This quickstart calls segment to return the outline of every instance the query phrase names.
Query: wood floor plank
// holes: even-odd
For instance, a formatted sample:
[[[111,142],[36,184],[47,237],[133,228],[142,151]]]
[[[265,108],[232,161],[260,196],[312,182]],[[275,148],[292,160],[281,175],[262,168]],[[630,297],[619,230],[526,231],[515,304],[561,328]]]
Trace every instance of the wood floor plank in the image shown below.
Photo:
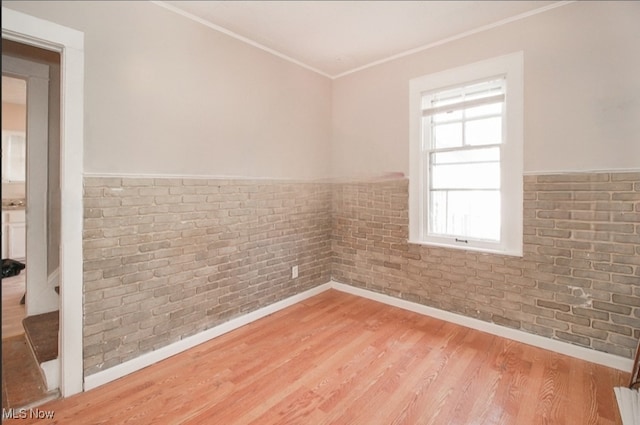
[[[530,353],[532,360],[532,366],[528,378],[526,390],[528,394],[521,404],[516,417],[513,423],[518,424],[526,424],[535,423],[534,420],[540,400],[540,395],[543,391],[545,367],[544,363],[542,361],[542,350],[535,349],[530,351]]]
[[[409,367],[409,359],[418,360],[426,355],[428,351],[425,342],[430,338],[419,333],[411,334],[405,333],[400,336],[398,340],[392,340],[393,328],[388,327],[385,333],[383,329],[376,331],[378,337],[373,340],[370,347],[371,351],[367,353],[368,363],[363,358],[363,363],[357,367],[352,369],[346,378],[331,392],[327,394],[326,401],[319,407],[324,413],[334,412],[340,414],[345,408],[346,404],[351,404],[356,394],[361,395],[369,388],[362,385],[362,381],[374,383],[371,379],[366,380],[362,379],[367,376],[381,376],[390,369],[392,362],[391,356],[396,353],[405,356],[399,360],[399,369],[393,369],[394,375],[389,375],[388,379],[382,383],[382,395],[387,394],[395,389]],[[412,347],[402,347],[406,344],[412,343]],[[381,343],[386,340],[386,346]]]
[[[551,355],[544,359],[545,368],[545,372],[543,376],[543,382],[539,396],[539,401],[534,420],[537,423],[550,424],[557,423],[559,417],[567,414],[561,410],[561,406],[567,406],[566,400],[568,365],[565,357],[557,355]],[[571,420],[571,417],[565,417],[564,422]]]
[[[580,403],[581,399],[586,397],[590,397],[589,392],[584,390],[589,387],[585,384],[586,375],[589,373],[587,364],[581,363],[569,368],[569,374],[568,378],[569,386],[569,390],[567,394],[567,403],[570,405]],[[591,409],[586,409],[574,412],[572,419],[572,423],[579,424],[594,424],[594,417],[591,417],[592,414],[596,413],[593,408]]]
[[[441,346],[441,351],[435,350],[429,354],[431,358],[427,364],[421,366],[425,372],[417,379],[408,379],[412,384],[413,389],[405,400],[403,411],[390,423],[397,424],[428,423],[428,421],[441,415],[455,400],[457,386],[463,382],[466,377],[466,373],[473,362],[477,354],[474,350],[468,350],[464,349],[466,343],[472,343],[478,335],[469,331],[459,333],[456,337],[448,340],[446,345]]]
[[[484,343],[475,347],[476,356],[465,372],[457,387],[457,403],[449,403],[448,410],[443,410],[437,415],[433,415],[424,423],[431,424],[436,424],[444,420],[453,425],[457,424],[462,425],[473,423],[473,418],[480,417],[482,411],[491,400],[494,388],[500,380],[501,374],[497,369],[485,366],[502,350],[501,345],[496,337],[485,334],[479,334],[483,337],[479,342]]]
[[[49,424],[260,424],[480,424],[621,424],[612,387],[625,384],[628,374],[385,305],[336,291],[328,291],[125,377],[82,394],[49,403],[39,408],[55,411],[54,421],[41,422]],[[37,420],[27,419],[5,423],[34,424]]]
[[[346,343],[345,322],[341,322],[322,326],[315,326],[312,330],[294,325],[287,337],[273,341],[263,340],[258,344],[270,347],[271,354],[267,355],[266,351],[256,356],[257,362],[252,362],[251,368],[247,369],[241,365],[237,368],[240,372],[232,378],[232,382],[238,384],[238,389],[234,394],[234,403],[227,403],[223,406],[215,405],[203,410],[201,414],[189,419],[194,423],[202,422],[207,417],[228,415],[233,416],[241,414],[247,410],[247,406],[259,405],[268,395],[287,389],[302,377],[311,366],[314,357],[318,356],[322,357],[331,352],[337,350],[340,345]],[[273,358],[268,368],[264,367],[264,358]],[[308,341],[304,344],[297,344],[298,341]],[[273,353],[278,354],[274,362]]]
[[[496,371],[500,373],[500,378],[496,384],[495,391],[491,392],[491,399],[485,403],[483,412],[477,416],[486,417],[487,423],[493,423],[497,424],[506,423],[511,423],[519,410],[523,394],[523,389],[526,385],[527,377],[531,369],[531,363],[523,357],[524,345],[512,341],[500,339],[499,345],[502,349],[496,357],[494,367]]]
[[[629,381],[630,374],[619,372],[621,371],[612,371],[604,366],[596,365],[590,365],[594,373],[593,379],[595,388],[595,392],[593,395],[597,404],[598,419],[600,424],[609,421],[612,423],[621,423],[621,418],[616,403],[608,403],[607,399],[610,393],[610,388],[617,386],[626,386]]]
[[[2,278],[1,305],[2,329],[1,333],[3,339],[24,334],[24,330],[22,321],[26,316],[25,304],[21,304],[21,298],[25,295],[26,273],[24,271],[18,275],[6,278]]]

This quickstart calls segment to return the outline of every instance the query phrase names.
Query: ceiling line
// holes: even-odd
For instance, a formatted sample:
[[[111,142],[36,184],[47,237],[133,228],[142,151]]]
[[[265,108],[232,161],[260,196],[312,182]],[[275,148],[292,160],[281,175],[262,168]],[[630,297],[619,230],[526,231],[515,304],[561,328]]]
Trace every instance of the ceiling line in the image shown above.
[[[466,31],[450,37],[425,45],[402,52],[370,63],[339,74],[332,77],[334,80],[363,70],[375,66],[407,56],[457,40],[475,34],[495,28],[506,24],[532,16],[575,2],[576,0],[565,0],[548,5],[488,24],[471,30]]]
[[[257,48],[293,63],[297,65],[312,71],[330,79],[334,78],[333,76],[278,51],[261,44],[251,39],[238,34],[225,28],[178,8],[163,1],[151,0],[152,3],[203,25]]]
[[[542,13],[560,7],[573,3],[578,0],[564,0],[529,11],[482,26],[438,41],[402,52],[370,63],[335,75],[331,75],[287,55],[227,29],[169,4],[164,1],[155,0],[151,0],[152,3],[231,37],[276,56],[323,76],[333,80],[391,61],[426,50],[475,34],[485,31],[519,20]]]

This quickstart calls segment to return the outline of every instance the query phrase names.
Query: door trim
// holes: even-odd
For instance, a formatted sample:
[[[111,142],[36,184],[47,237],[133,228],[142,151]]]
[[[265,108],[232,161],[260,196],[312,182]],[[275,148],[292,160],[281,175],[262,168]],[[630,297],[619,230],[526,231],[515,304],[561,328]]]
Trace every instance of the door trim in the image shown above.
[[[27,151],[26,174],[26,256],[27,260],[26,281],[26,315],[30,316],[58,310],[58,296],[52,287],[48,287],[47,271],[48,264],[47,247],[48,234],[47,223],[48,197],[48,166],[49,124],[48,120],[49,92],[49,66],[31,61],[2,54],[2,74],[26,80],[27,84],[26,121]]]
[[[60,256],[60,324],[59,353],[61,364],[60,389],[62,396],[66,397],[83,391],[83,340],[82,336],[83,316],[82,296],[83,292],[83,283],[82,270],[83,265],[82,246],[83,213],[82,194],[83,181],[84,67],[84,33],[67,27],[6,8],[2,6],[2,38],[54,51],[61,52],[61,139],[60,143],[61,225]]]

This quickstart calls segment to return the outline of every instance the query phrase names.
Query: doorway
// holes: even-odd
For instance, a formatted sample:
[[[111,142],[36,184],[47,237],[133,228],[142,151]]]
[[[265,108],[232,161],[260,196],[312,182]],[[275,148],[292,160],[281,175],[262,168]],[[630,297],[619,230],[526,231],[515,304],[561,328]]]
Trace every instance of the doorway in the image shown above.
[[[19,304],[24,304],[23,319],[14,313],[10,320],[13,331],[3,335],[3,407],[19,408],[57,396],[60,379],[59,372],[58,346],[59,324],[58,274],[60,242],[60,137],[59,133],[60,111],[60,54],[3,39],[3,106],[3,245],[7,248],[3,253],[3,259],[26,266],[25,273],[3,280],[3,307],[15,303],[15,293],[21,283],[24,294]],[[5,199],[4,192],[9,192],[11,198]],[[15,123],[4,118],[15,117]],[[3,309],[3,324],[6,317]]]
[[[83,220],[82,197],[83,175],[84,87],[84,33],[79,31],[2,6],[2,39],[61,53],[60,75],[61,87],[60,153],[61,223],[59,280],[60,284],[60,327],[59,350],[60,368],[59,374],[61,395],[66,397],[83,391],[82,308],[82,226]]]

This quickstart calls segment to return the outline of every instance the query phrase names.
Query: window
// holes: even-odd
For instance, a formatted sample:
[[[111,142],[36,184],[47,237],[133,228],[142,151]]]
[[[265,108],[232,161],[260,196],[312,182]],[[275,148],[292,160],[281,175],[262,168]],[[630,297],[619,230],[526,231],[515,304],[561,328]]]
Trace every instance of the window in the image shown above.
[[[2,182],[24,182],[26,174],[26,147],[25,132],[8,131],[2,130]]]
[[[411,104],[410,242],[522,256],[522,54],[518,53],[411,80],[410,88]]]

